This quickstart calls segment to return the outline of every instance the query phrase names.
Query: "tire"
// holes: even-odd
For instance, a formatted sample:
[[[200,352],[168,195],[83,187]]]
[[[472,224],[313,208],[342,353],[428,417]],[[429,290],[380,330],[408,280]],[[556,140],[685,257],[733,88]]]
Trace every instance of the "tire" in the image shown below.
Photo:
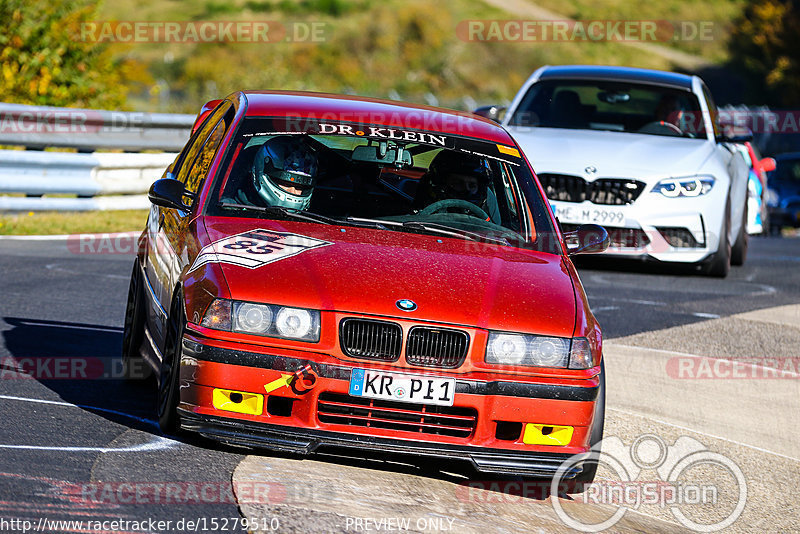
[[[144,323],[145,319],[144,304],[143,283],[140,265],[138,258],[134,262],[133,270],[131,275],[125,316],[121,355],[123,370],[123,379],[135,382],[141,381],[150,376],[150,369],[146,365],[139,352],[144,336]]]
[[[604,361],[601,361],[601,368],[599,378],[599,389],[597,398],[595,403],[593,425],[590,437],[590,446],[594,447],[602,441],[604,433],[605,407],[606,394]],[[569,486],[568,493],[581,493],[585,491],[585,486],[593,482],[597,472],[598,466],[598,461],[589,461],[583,464],[584,468],[582,472],[575,478]],[[599,454],[600,448],[598,447],[595,451]]]
[[[179,292],[173,300],[170,311],[165,344],[158,382],[157,413],[159,426],[163,434],[176,434],[179,429],[179,418],[177,411],[180,393],[180,360],[183,334],[186,322],[184,315],[182,294]]]
[[[731,250],[731,265],[740,266],[744,264],[747,254],[749,240],[749,236],[746,229],[747,223],[747,217],[748,213],[747,206],[745,204],[741,226],[736,240]]]
[[[725,216],[720,233],[720,242],[718,250],[714,255],[708,267],[707,274],[714,277],[723,278],[727,276],[730,270],[731,262],[731,246],[729,237],[730,219],[730,200],[727,201]]]

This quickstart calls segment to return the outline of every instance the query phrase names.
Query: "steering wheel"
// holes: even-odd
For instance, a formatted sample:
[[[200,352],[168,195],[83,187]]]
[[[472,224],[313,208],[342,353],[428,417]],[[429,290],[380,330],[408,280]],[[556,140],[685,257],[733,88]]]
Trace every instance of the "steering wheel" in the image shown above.
[[[638,130],[639,133],[649,133],[656,134],[665,133],[683,136],[684,132],[680,128],[671,122],[663,121],[654,121],[649,123],[648,123]]]
[[[473,215],[483,220],[487,220],[489,217],[486,212],[476,205],[465,200],[457,199],[445,199],[433,203],[423,209],[418,213],[421,215],[430,215],[445,211],[451,208],[458,208],[468,210],[472,216]]]

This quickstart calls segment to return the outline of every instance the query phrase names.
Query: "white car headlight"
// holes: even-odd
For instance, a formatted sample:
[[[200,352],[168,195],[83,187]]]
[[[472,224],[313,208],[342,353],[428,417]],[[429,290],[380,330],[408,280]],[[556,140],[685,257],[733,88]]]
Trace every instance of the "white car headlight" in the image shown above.
[[[276,320],[276,329],[282,336],[292,338],[302,338],[306,337],[311,333],[313,324],[313,319],[311,314],[308,310],[296,308],[284,308],[279,309]]]
[[[566,338],[495,332],[490,332],[487,344],[485,359],[487,363],[499,365],[583,369],[592,368],[596,363],[596,359],[586,338]]]
[[[319,311],[268,304],[254,303],[216,299],[208,308],[201,322],[201,326],[214,329],[273,337],[315,342],[319,342],[321,320]]]
[[[235,312],[233,326],[235,330],[244,332],[262,334],[267,332],[272,324],[273,313],[269,306],[258,304],[237,302],[234,306]]]
[[[521,365],[527,353],[527,340],[525,335],[494,333],[490,333],[489,340],[487,345],[486,360],[489,363],[493,363],[513,365]]]
[[[686,197],[695,197],[703,195],[709,192],[714,185],[715,179],[710,176],[694,176],[696,177],[672,178],[662,180],[656,184],[652,191],[654,193],[659,193],[669,198]]]

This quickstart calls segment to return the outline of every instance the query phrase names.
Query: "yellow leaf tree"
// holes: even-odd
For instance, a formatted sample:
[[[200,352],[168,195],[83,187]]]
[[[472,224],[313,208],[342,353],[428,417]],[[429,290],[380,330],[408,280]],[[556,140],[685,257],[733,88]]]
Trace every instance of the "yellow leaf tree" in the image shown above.
[[[730,49],[734,64],[747,75],[750,87],[749,100],[755,103],[765,103],[773,106],[792,107],[800,105],[800,46],[797,41],[800,27],[800,0],[751,0],[736,23],[730,39]]]
[[[0,100],[6,102],[60,106],[113,109],[123,107],[128,89],[121,78],[127,66],[122,62],[114,62],[105,44],[81,39],[80,24],[94,20],[97,4],[88,0],[0,0],[0,19],[4,26],[0,36]]]

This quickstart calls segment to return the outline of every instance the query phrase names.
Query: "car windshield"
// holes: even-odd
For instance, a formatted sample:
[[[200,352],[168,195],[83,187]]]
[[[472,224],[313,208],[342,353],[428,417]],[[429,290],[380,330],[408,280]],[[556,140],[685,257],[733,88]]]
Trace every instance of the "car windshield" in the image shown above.
[[[528,166],[516,148],[460,136],[418,130],[295,119],[255,117],[242,121],[216,177],[205,212],[212,215],[260,217],[371,227],[383,230],[429,234],[533,249],[560,254],[560,245],[545,205]]]
[[[559,128],[600,130],[695,138],[705,138],[705,127],[698,99],[691,91],[653,85],[618,82],[562,80],[544,80],[532,85],[520,103],[509,122],[513,126],[531,126]]]

